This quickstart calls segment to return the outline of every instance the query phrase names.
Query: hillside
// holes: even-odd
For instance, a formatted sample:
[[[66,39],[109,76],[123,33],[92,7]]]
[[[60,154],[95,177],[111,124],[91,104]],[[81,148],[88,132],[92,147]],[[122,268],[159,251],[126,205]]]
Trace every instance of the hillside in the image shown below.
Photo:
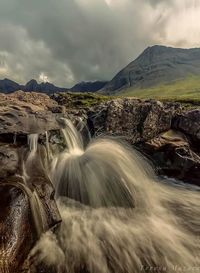
[[[135,60],[123,69],[105,86],[101,92],[109,94],[117,94],[123,89],[130,88],[133,90],[143,89],[144,90],[148,88],[166,84],[172,83],[179,80],[187,78],[189,76],[196,76],[200,75],[200,48],[188,49],[173,48],[169,47],[161,46],[152,46],[154,47],[149,47]]]
[[[149,98],[183,98],[196,99],[200,100],[199,90],[200,86],[200,48],[182,49],[155,45],[144,50],[141,55],[123,69],[109,82],[102,81],[88,82],[82,82],[78,83],[71,88],[66,88],[58,87],[51,83],[47,82],[39,83],[35,80],[30,80],[26,85],[21,85],[9,79],[0,80],[0,92],[7,93],[11,93],[18,90],[22,90],[28,92],[32,92],[32,91],[50,94],[61,92],[97,92],[104,95],[112,95],[133,96]]]
[[[75,92],[95,92],[103,88],[107,83],[106,81],[97,81],[93,82],[82,82],[78,83],[71,88],[70,91]]]
[[[139,89],[130,88],[122,90],[118,95],[131,97],[132,96],[142,98],[148,98],[176,100],[182,101],[195,102],[200,102],[200,77],[196,76],[188,76],[187,78],[183,80],[179,80],[168,84],[161,84],[154,87],[144,88],[143,89],[137,88]]]

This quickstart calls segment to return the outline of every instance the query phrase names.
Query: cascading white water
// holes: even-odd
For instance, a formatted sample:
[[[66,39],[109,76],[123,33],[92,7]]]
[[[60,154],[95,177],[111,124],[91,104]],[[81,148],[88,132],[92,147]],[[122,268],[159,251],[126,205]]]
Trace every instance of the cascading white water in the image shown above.
[[[23,163],[22,170],[23,168],[23,173],[22,177],[25,185],[21,185],[23,190],[25,191],[29,198],[30,205],[33,219],[37,232],[38,236],[39,236],[47,229],[45,220],[43,217],[44,214],[41,202],[36,191],[36,190],[31,191],[29,185],[30,174],[28,170],[31,170],[34,160],[37,160],[38,154],[37,155],[38,145],[38,141],[39,135],[37,134],[32,134],[28,135],[28,141],[29,152],[28,156],[24,162]]]
[[[30,153],[28,157],[28,160],[30,160],[34,157],[36,156],[38,144],[38,139],[39,135],[37,134],[32,134],[28,135],[28,143],[30,151]]]
[[[111,140],[102,139],[99,141],[91,142],[84,151],[82,137],[73,125],[70,120],[65,120],[65,127],[62,131],[66,144],[66,149],[61,153],[55,156],[51,165],[51,177],[56,189],[56,196],[64,196],[80,202],[94,207],[111,206],[134,206],[134,200],[132,197],[132,184],[129,183],[127,168],[135,168],[131,165],[127,166],[127,161],[125,155],[126,151],[118,144],[110,139]]]
[[[38,259],[44,263],[56,265],[58,272],[81,273],[106,273],[171,272],[200,272],[200,246],[199,242],[200,228],[200,199],[199,192],[165,183],[156,177],[151,167],[139,154],[126,145],[112,139],[102,138],[91,141],[84,151],[81,137],[69,120],[65,121],[66,128],[62,130],[67,146],[63,152],[55,155],[50,167],[52,180],[56,188],[58,206],[63,220],[60,228],[57,232],[56,236],[50,233],[45,234],[33,250],[32,255],[39,253]]]

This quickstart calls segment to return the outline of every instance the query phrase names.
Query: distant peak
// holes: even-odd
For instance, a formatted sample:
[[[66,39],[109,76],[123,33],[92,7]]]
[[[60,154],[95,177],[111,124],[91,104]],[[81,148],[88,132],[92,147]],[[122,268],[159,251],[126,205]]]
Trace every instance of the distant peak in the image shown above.
[[[154,51],[162,49],[168,49],[169,47],[161,45],[152,45],[154,46],[150,46],[145,49],[144,52],[149,51]]]
[[[11,82],[16,83],[14,81],[7,78],[4,78],[3,81],[7,82]]]
[[[26,83],[28,84],[38,84],[36,80],[35,79],[31,79],[31,80]]]

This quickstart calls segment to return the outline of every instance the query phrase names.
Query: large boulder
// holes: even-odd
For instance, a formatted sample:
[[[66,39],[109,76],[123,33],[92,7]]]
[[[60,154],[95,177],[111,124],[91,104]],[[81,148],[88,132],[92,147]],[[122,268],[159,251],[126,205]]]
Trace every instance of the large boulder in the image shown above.
[[[21,269],[25,266],[25,261],[29,252],[37,239],[35,227],[33,223],[33,218],[31,217],[30,210],[31,210],[29,200],[27,195],[21,187],[17,183],[15,184],[5,182],[7,183],[0,183],[0,193],[1,199],[0,203],[1,207],[0,214],[0,272],[7,272],[9,273],[14,272],[19,273]]]
[[[185,111],[175,116],[172,123],[172,127],[178,130],[183,132],[187,135],[191,137],[193,141],[200,141],[200,109],[195,109],[191,110]]]
[[[56,102],[50,99],[47,95],[43,94],[31,93],[26,93],[22,91],[18,91],[9,95],[0,94],[0,134],[27,134],[39,132],[44,132],[50,130],[59,128],[57,121],[57,115],[51,112],[58,106]]]
[[[105,103],[99,105],[89,112],[89,118],[92,124],[94,132],[98,134],[104,133],[113,135],[123,136],[129,141],[133,144],[151,139],[156,136],[162,132],[169,130],[171,127],[171,122],[176,113],[181,110],[180,104],[176,103],[163,103],[159,101],[151,100],[141,100],[133,98],[126,98],[124,99],[115,99]]]
[[[141,151],[147,155],[154,162],[157,167],[160,174],[164,174],[179,179],[188,183],[195,184],[200,186],[200,156],[194,151],[187,138],[184,134],[178,131],[170,130],[165,132],[146,142],[138,145]]]

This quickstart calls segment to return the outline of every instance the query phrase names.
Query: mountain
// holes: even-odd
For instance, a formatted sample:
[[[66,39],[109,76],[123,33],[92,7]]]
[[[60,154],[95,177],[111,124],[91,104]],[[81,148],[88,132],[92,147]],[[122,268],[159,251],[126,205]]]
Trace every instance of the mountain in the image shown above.
[[[81,82],[73,86],[70,90],[76,92],[95,92],[103,88],[108,82],[106,81],[96,81],[94,82]]]
[[[5,80],[0,80],[0,92],[7,93],[11,93],[20,90],[28,92],[32,92],[32,91],[45,93],[50,94],[61,92],[65,92],[69,91],[74,92],[95,92],[103,88],[107,83],[106,81],[85,82],[82,82],[75,85],[71,88],[69,88],[71,89],[58,87],[48,82],[39,83],[35,80],[33,79],[28,82],[24,85],[21,85],[13,81],[8,79],[3,79]]]
[[[0,80],[0,92],[5,93],[11,93],[20,90],[30,92],[32,91],[45,93],[50,94],[58,92],[65,92],[70,90],[66,88],[64,88],[58,87],[52,84],[47,82],[39,83],[35,80],[33,79],[29,81],[26,85],[21,85],[11,80],[7,79],[2,79],[4,80]]]
[[[184,96],[189,94],[186,92],[194,92],[194,95],[200,96],[199,88],[200,68],[200,48],[193,48],[189,49],[175,48],[156,45],[147,48],[132,62],[123,69],[109,82],[104,81],[86,82],[82,82],[75,85],[71,89],[58,87],[48,82],[39,83],[34,79],[30,81],[25,85],[20,85],[17,83],[8,79],[0,80],[0,92],[9,93],[13,92],[17,90],[43,92],[48,94],[71,91],[72,92],[95,92],[112,95],[117,94],[122,94],[132,96],[140,96],[142,94],[143,97],[158,97],[164,95],[163,90],[165,89],[166,98],[169,94],[168,90],[170,89],[170,96],[173,96],[178,89],[178,96],[184,93]],[[187,89],[189,85],[191,89]]]
[[[135,60],[123,69],[109,82],[105,86],[100,92],[111,94],[119,93],[123,89],[129,88],[136,89],[144,89],[149,87],[153,87],[162,84],[168,84],[178,80],[184,79],[189,76],[200,76],[200,48],[186,49],[168,47],[164,46],[160,46],[156,45],[156,46],[149,47]]]
[[[0,80],[0,92],[7,93],[11,93],[17,90],[20,90],[21,88],[21,86],[17,83],[13,81],[8,79],[3,79],[5,80]]]
[[[65,88],[58,87],[48,82],[44,82],[39,84],[36,80],[32,79],[22,88],[23,91],[27,91],[29,92],[33,91],[46,93],[50,94],[58,92],[62,92],[69,91],[67,90],[69,89]]]

